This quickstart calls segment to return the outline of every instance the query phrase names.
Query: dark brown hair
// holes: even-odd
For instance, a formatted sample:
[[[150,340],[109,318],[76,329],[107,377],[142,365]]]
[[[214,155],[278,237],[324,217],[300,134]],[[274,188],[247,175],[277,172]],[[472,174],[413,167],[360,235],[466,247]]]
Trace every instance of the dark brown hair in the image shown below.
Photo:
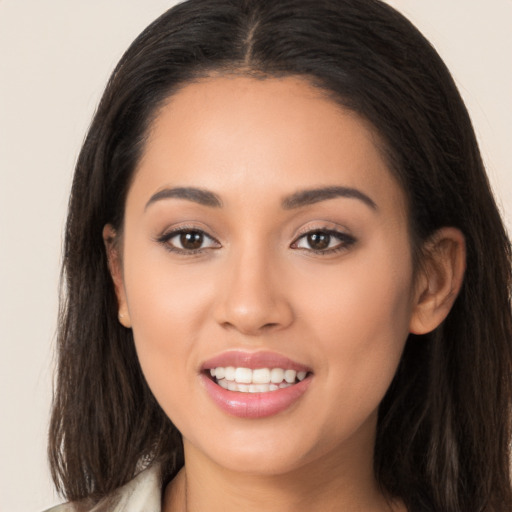
[[[510,244],[492,196],[468,114],[446,66],[425,38],[401,15],[379,0],[190,0],[172,8],[153,23],[131,45],[112,74],[81,151],[75,171],[65,237],[63,276],[65,288],[61,305],[58,339],[59,363],[51,423],[49,453],[54,480],[59,490],[70,500],[88,499],[92,504],[128,481],[143,467],[156,461],[163,464],[165,481],[169,481],[184,462],[180,435],[156,402],[145,381],[137,359],[131,331],[122,327],[117,320],[117,305],[102,238],[102,228],[107,222],[122,230],[125,198],[142,151],[149,125],[165,99],[184,84],[213,72],[240,73],[258,77],[301,76],[329,93],[333,100],[367,118],[382,138],[391,167],[407,195],[413,250],[421,257],[422,243],[440,227],[453,226],[463,231],[467,246],[467,269],[462,289],[447,319],[431,334],[409,337],[397,374],[381,405],[375,451],[375,475],[387,494],[400,497],[411,511],[511,511],[510,457],[512,380],[511,257]]]

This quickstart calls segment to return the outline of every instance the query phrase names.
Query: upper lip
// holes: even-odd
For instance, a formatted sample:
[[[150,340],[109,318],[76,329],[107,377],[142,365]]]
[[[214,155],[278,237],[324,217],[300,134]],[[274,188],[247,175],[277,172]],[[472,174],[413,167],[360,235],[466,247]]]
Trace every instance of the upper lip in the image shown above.
[[[240,367],[252,369],[265,368],[274,368],[291,369],[297,371],[302,371],[311,372],[310,367],[275,352],[267,351],[250,352],[237,350],[230,350],[222,353],[209,359],[202,364],[201,371],[219,367]]]

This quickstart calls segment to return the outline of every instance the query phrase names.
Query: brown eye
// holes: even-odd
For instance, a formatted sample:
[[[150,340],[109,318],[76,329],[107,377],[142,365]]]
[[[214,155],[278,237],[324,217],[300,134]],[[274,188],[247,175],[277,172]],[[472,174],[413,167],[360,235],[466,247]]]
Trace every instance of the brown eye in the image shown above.
[[[179,236],[180,244],[183,249],[191,250],[195,250],[200,248],[203,243],[204,237],[203,233],[196,231],[192,231],[188,232],[182,233]]]
[[[188,229],[182,228],[170,232],[163,235],[157,239],[158,242],[165,246],[165,248],[172,252],[184,255],[198,253],[206,249],[213,249],[220,248],[221,244],[216,240],[201,230],[195,229]]]
[[[323,232],[314,232],[307,235],[307,242],[312,249],[317,250],[322,250],[328,248],[331,240],[331,235],[327,233]]]
[[[313,230],[301,236],[292,244],[292,248],[311,251],[311,252],[321,254],[329,254],[348,249],[352,245],[357,241],[352,235],[334,230]]]

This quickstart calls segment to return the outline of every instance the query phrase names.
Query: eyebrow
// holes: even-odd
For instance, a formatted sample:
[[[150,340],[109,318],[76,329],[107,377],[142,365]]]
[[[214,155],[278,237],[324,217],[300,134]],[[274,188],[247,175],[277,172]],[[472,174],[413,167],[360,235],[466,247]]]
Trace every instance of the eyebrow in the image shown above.
[[[331,199],[340,197],[356,199],[360,200],[372,209],[377,211],[377,205],[370,197],[357,189],[348,187],[336,186],[330,186],[321,188],[302,190],[285,197],[282,202],[282,207],[287,210],[294,209]],[[145,206],[145,210],[152,204],[161,200],[173,198],[188,200],[208,207],[221,208],[223,205],[222,201],[218,195],[208,190],[192,187],[177,187],[173,188],[165,188],[153,194]]]
[[[357,199],[361,201],[374,210],[378,210],[376,203],[368,196],[359,190],[354,188],[338,186],[330,186],[321,188],[299,191],[285,198],[282,203],[282,207],[285,209],[293,209],[298,208],[323,201],[339,197]]]
[[[172,198],[183,199],[198,203],[205,206],[218,208],[222,207],[222,201],[217,195],[210,191],[193,187],[177,187],[175,188],[165,188],[153,194],[145,206],[145,210],[152,204],[160,200]]]

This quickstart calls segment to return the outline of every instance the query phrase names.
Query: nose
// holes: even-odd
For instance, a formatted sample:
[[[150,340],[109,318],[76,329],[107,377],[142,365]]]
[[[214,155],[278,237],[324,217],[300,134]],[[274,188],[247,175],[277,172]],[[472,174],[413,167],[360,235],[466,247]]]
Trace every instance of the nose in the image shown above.
[[[215,319],[223,328],[235,330],[245,335],[254,336],[288,327],[292,323],[294,318],[292,306],[288,298],[288,292],[282,271],[269,257],[259,253],[252,252],[252,254],[239,255],[226,261],[226,267],[220,279],[220,289],[217,299],[215,311]]]

